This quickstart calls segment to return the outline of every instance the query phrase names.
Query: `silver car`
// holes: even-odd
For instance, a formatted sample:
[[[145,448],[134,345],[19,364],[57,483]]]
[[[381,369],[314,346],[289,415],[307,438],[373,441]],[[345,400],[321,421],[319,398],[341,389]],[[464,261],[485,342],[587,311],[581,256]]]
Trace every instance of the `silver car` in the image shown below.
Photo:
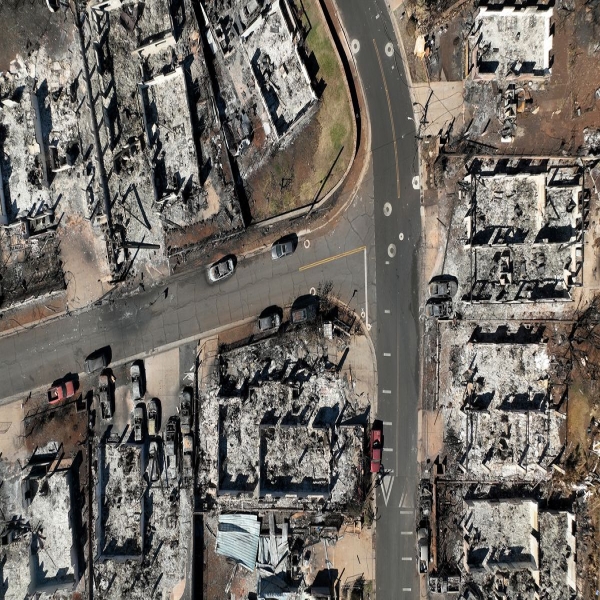
[[[294,250],[294,244],[292,240],[280,240],[273,245],[271,253],[273,261],[289,255],[293,254]]]
[[[232,275],[235,270],[235,265],[232,257],[227,257],[215,263],[209,268],[208,273],[208,277],[209,281],[214,282],[224,279]]]

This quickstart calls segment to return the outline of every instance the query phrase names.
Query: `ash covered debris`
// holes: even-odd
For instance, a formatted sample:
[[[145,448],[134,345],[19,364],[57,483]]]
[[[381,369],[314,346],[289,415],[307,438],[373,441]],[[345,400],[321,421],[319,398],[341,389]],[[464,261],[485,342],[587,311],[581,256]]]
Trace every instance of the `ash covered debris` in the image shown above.
[[[125,232],[125,248],[161,246],[164,258],[184,247],[204,242],[209,237],[243,228],[243,222],[225,144],[214,111],[215,106],[194,10],[190,2],[184,1],[175,4],[155,0],[145,3],[132,3],[125,7],[119,3],[111,2],[92,5],[89,11],[92,28],[91,41],[96,49],[94,79],[104,98],[103,118],[104,132],[109,146],[103,158],[118,174],[119,201],[114,204],[114,220]]]
[[[459,472],[485,480],[496,479],[542,480],[551,477],[551,466],[563,449],[565,416],[554,408],[551,399],[550,363],[546,342],[538,331],[537,341],[510,338],[510,328],[479,327],[474,333],[472,326],[466,324],[456,328],[444,327],[441,332],[440,374],[438,397],[439,409],[444,417],[444,438],[453,461],[447,466],[452,473]]]
[[[214,80],[218,95],[219,118],[222,122],[229,150],[236,159],[241,175],[248,176],[278,147],[288,142],[293,131],[306,122],[317,99],[307,70],[299,50],[301,34],[293,12],[286,0],[265,1],[257,0],[234,2],[227,0],[210,0],[203,3],[206,29],[205,37],[213,57]]]
[[[57,443],[49,443],[31,456],[23,470],[16,464],[3,461],[0,465],[3,481],[0,503],[2,516],[0,555],[2,559],[2,580],[0,590],[2,597],[15,600],[34,596],[64,598],[72,596],[81,575],[79,559],[81,551],[80,542],[81,536],[77,497],[77,476],[71,460],[65,459]]]
[[[449,259],[452,265],[464,267],[470,274],[463,297],[464,301],[475,303],[515,303],[565,301],[572,300],[572,289],[583,284],[583,241],[589,213],[589,192],[584,186],[584,169],[569,161],[543,161],[538,165],[534,161],[515,170],[509,163],[492,160],[474,160],[468,169],[469,173],[459,185],[456,213],[463,217],[464,229],[449,245]]]
[[[145,472],[148,460],[146,445],[123,444],[108,442],[98,445],[98,471],[95,475],[96,510],[94,528],[97,548],[94,561],[94,596],[107,599],[128,597],[142,600],[155,594],[170,594],[179,589],[182,593],[185,586],[190,543],[192,528],[192,499],[185,489],[180,489],[176,482],[166,479],[164,471],[159,482],[150,483]]]
[[[553,29],[553,6],[549,4],[515,4],[507,5],[503,3],[485,2],[480,6],[468,39],[468,51],[470,55],[469,71],[473,77],[480,79],[507,79],[541,77],[548,77],[551,73]]]
[[[333,506],[341,507],[350,502],[361,485],[364,437],[362,421],[367,409],[366,399],[356,397],[348,381],[337,373],[335,366],[329,362],[326,348],[317,343],[311,347],[291,334],[276,340],[271,339],[220,355],[219,371],[205,388],[202,400],[201,440],[205,442],[205,455],[208,460],[203,486],[216,485],[221,503],[227,504],[242,501],[245,506],[276,503],[293,505],[303,498],[314,502],[327,501]],[[219,457],[216,462],[208,457]]]

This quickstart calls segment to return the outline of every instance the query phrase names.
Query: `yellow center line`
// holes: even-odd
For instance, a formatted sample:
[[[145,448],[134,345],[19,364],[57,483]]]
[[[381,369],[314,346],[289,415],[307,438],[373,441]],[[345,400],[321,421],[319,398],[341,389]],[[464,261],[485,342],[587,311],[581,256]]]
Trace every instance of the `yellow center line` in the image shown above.
[[[315,262],[301,267],[300,266],[299,271],[303,271],[337,260],[354,254],[366,250],[366,246],[362,246],[351,250],[347,251],[334,256],[329,257]]]
[[[398,155],[396,138],[395,127],[391,105],[391,103],[388,89],[386,79],[382,65],[379,49],[378,48],[374,38],[373,41],[383,81],[388,107],[392,130],[395,159],[396,172],[397,194],[398,200],[400,197],[400,185],[399,172]]]

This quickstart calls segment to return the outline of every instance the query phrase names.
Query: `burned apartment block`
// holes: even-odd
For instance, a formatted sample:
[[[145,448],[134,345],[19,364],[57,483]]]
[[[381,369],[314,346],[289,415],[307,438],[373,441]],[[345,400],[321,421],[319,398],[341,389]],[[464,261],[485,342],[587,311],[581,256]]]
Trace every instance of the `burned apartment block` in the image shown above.
[[[582,167],[571,164],[529,164],[518,170],[504,168],[499,162],[474,164],[460,186],[459,195],[460,212],[464,215],[464,265],[470,274],[464,301],[475,303],[513,303],[563,301],[572,300],[572,289],[583,284],[583,235],[589,200],[584,192]]]
[[[438,398],[439,407],[444,419],[444,439],[451,450],[451,468],[464,475],[482,480],[537,480],[550,478],[553,464],[563,448],[565,417],[554,405],[550,372],[550,361],[542,328],[494,326],[472,326],[465,323],[457,329],[442,327],[440,333],[440,368]]]
[[[206,38],[214,58],[213,64],[215,83],[219,91],[219,112],[230,152],[236,157],[242,175],[247,175],[259,165],[263,159],[279,145],[286,143],[295,128],[307,119],[316,103],[316,96],[306,67],[299,51],[300,33],[294,14],[286,0],[277,0],[271,3],[263,0],[250,0],[246,2],[224,2],[212,0],[203,4],[207,21]]]
[[[427,588],[435,594],[447,590],[451,580],[454,591],[461,592],[463,598],[553,600],[574,598],[576,591],[576,563],[575,518],[570,501],[552,493],[552,478],[564,452],[566,425],[564,386],[555,383],[544,325],[465,324],[439,326],[439,383],[437,405],[443,428],[444,458],[433,467],[433,531],[435,553]]]
[[[364,428],[359,416],[366,409],[361,399],[355,398],[345,379],[341,378],[325,356],[309,352],[302,342],[289,337],[280,347],[269,340],[221,355],[219,373],[204,393],[201,441],[206,445],[205,455],[216,457],[206,468],[207,484],[213,481],[221,505],[268,506],[292,507],[304,502],[343,507],[352,501],[362,486]]]
[[[509,4],[484,2],[479,8],[468,41],[468,69],[472,78],[484,80],[499,80],[531,78],[542,78],[550,75],[553,57],[553,5]]]

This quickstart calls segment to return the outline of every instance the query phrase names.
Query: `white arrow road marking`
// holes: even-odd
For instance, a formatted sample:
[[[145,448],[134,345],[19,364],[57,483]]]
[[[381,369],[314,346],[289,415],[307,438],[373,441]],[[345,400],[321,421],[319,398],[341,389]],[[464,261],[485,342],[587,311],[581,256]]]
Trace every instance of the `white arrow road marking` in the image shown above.
[[[381,485],[382,493],[385,505],[387,506],[391,493],[392,488],[394,481],[394,476],[385,474],[381,481]]]

